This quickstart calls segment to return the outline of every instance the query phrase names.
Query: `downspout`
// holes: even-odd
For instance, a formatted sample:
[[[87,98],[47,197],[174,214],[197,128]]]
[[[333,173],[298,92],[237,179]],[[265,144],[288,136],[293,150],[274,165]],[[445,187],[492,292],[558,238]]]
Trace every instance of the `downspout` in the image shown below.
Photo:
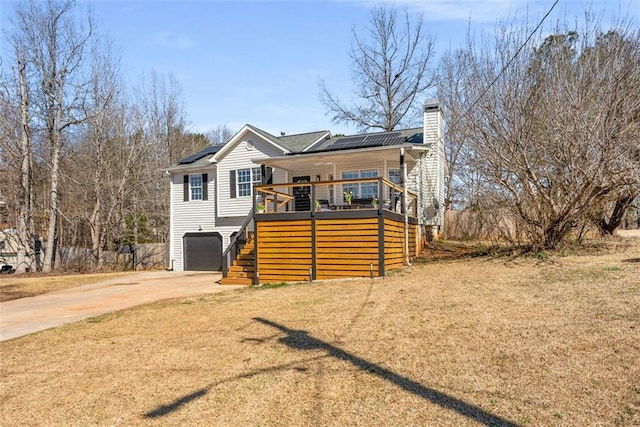
[[[408,214],[407,179],[408,179],[405,161],[405,149],[403,146],[400,150],[400,164],[402,180],[403,196],[403,215],[404,223],[405,261],[405,265],[410,266],[409,245],[409,233]]]

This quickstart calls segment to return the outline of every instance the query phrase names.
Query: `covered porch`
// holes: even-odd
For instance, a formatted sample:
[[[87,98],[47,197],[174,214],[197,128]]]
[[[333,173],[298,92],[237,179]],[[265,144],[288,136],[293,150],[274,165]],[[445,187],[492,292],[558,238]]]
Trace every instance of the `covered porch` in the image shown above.
[[[421,250],[422,234],[417,218],[417,195],[382,177],[365,179],[284,183],[254,186],[254,208],[244,227],[232,241],[224,256],[224,276],[223,283],[259,284],[281,282],[308,281],[352,277],[380,277],[390,270],[402,267]],[[373,192],[371,197],[348,197],[348,192],[342,189],[364,187]]]
[[[422,144],[403,143],[396,145],[370,147],[355,149],[320,151],[255,160],[262,168],[262,185],[253,185],[253,208],[239,233],[233,239],[223,255],[223,283],[261,284],[266,283],[315,280],[350,277],[380,277],[390,270],[405,266],[422,249],[423,231],[419,223],[422,158],[430,149]],[[285,172],[286,182],[273,182],[273,169]]]
[[[361,208],[371,208],[371,202],[375,199],[388,208],[394,205],[392,210],[399,211],[396,205],[399,201],[393,199],[406,188],[417,194],[423,177],[421,160],[429,151],[429,147],[421,144],[404,143],[400,145],[380,146],[348,150],[333,150],[282,156],[255,160],[262,168],[263,184],[274,184],[273,190],[288,194],[292,199],[284,201],[287,196],[282,195],[278,200],[278,206],[271,206],[270,211],[294,211],[311,210],[315,203],[319,203],[321,208],[335,210]],[[299,186],[279,186],[271,180],[271,171],[276,169],[284,172],[287,184],[304,184]],[[379,177],[398,187],[394,190],[390,185],[383,186],[376,183]],[[275,199],[272,194],[258,194],[266,197],[265,205]],[[352,199],[349,204],[348,197]]]

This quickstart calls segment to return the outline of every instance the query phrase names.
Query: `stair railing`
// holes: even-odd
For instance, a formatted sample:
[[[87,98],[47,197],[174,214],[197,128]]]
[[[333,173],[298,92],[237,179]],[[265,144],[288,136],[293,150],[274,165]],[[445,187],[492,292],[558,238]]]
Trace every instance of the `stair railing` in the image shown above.
[[[254,220],[253,209],[247,216],[237,233],[231,239],[230,243],[223,253],[222,260],[222,269],[223,277],[227,277],[229,269],[233,264],[250,238],[250,226]]]

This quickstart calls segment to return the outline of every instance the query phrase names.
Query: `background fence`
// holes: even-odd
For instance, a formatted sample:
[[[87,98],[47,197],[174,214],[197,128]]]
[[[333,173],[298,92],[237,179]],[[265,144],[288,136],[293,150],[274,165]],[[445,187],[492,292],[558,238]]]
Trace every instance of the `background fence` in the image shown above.
[[[166,268],[168,257],[168,243],[149,243],[136,245],[134,253],[124,253],[120,251],[107,251],[103,252],[103,260],[105,268],[116,270],[144,270],[161,269]],[[58,250],[56,258],[56,269],[62,269],[80,271],[87,271],[92,269],[95,263],[95,259],[92,250],[84,248],[64,247]]]

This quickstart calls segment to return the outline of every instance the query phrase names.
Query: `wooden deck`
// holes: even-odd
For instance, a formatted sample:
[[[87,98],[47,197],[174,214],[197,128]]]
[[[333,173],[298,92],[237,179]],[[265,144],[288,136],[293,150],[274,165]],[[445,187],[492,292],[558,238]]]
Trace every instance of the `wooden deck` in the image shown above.
[[[401,209],[411,213],[407,215],[408,254],[405,239],[405,216],[393,210],[390,203],[334,206],[330,209],[309,209],[296,211],[291,194],[296,187],[305,186],[310,187],[309,198],[316,201],[316,195],[322,193],[324,187],[355,182],[377,184],[378,194],[400,194],[403,189],[382,178],[299,184],[278,184],[274,186],[260,186],[255,189],[266,203],[260,206],[256,205],[252,217],[248,218],[240,233],[245,237],[243,245],[233,250],[237,257],[229,257],[225,265],[223,284],[256,284],[320,280],[350,277],[383,277],[387,271],[399,268],[405,265],[407,258],[413,258],[422,248],[417,244],[420,240],[416,214],[416,196],[409,193],[407,199],[401,199]],[[249,220],[253,221],[253,234],[247,231]]]
[[[304,212],[276,214],[257,214],[255,218],[256,224],[256,239],[254,243],[254,250],[258,274],[256,279],[258,283],[319,280],[346,277],[382,277],[386,271],[402,267],[405,262],[404,223],[401,215],[380,209],[365,209],[356,211],[314,212]],[[417,227],[415,219],[409,218],[409,255],[411,259],[416,253],[416,243]]]

